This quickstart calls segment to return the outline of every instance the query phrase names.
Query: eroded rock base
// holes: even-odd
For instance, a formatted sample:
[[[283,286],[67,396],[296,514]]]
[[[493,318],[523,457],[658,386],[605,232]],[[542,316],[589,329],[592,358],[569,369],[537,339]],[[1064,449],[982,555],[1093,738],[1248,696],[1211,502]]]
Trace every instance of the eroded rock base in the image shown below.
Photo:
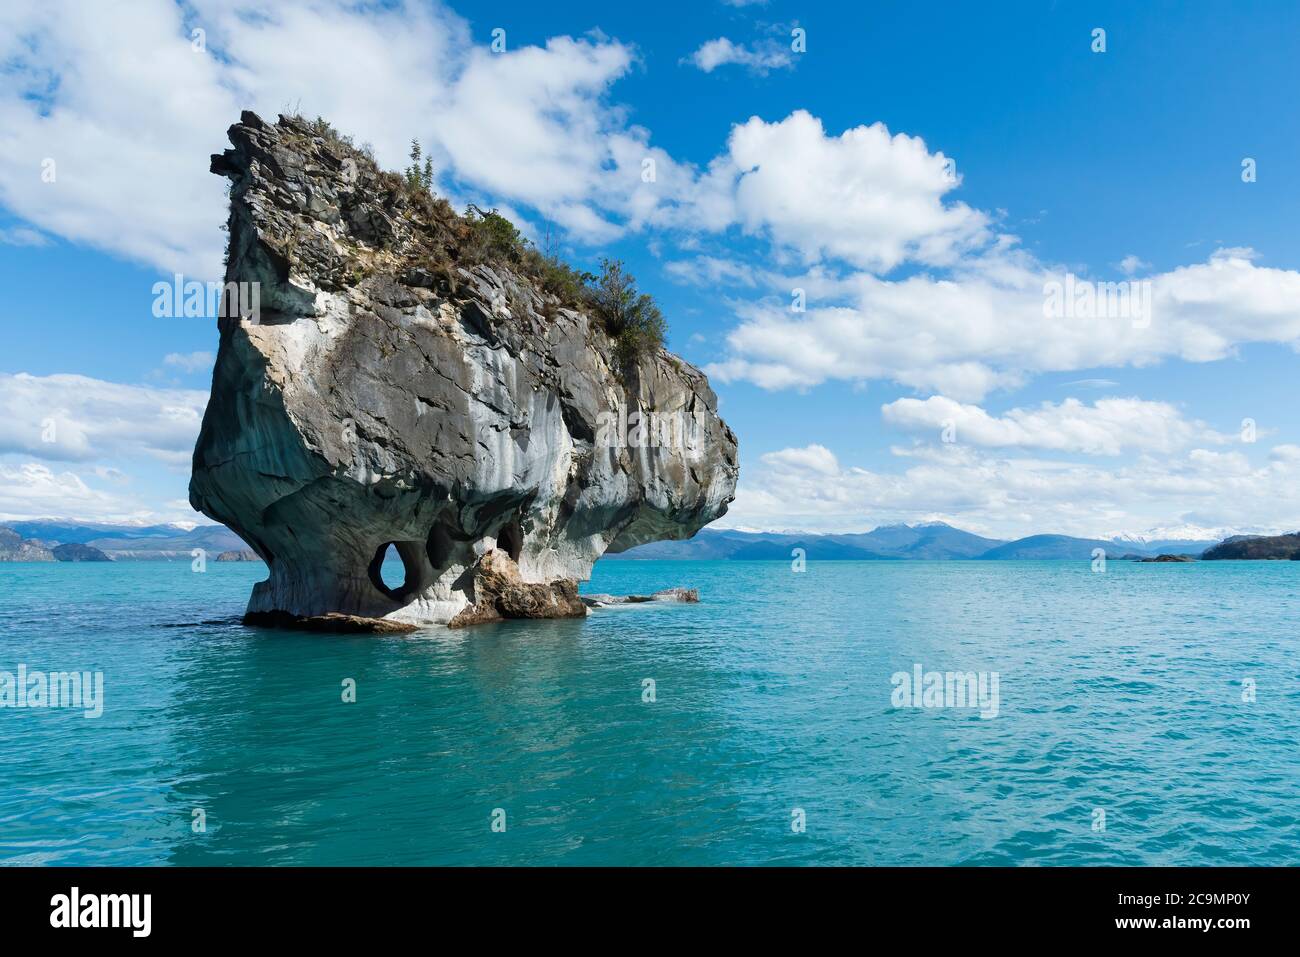
[[[454,628],[508,619],[541,619],[586,617],[587,607],[578,595],[577,579],[563,579],[546,583],[523,582],[517,564],[502,550],[490,550],[481,557],[472,570],[475,603],[458,613],[447,625]]]

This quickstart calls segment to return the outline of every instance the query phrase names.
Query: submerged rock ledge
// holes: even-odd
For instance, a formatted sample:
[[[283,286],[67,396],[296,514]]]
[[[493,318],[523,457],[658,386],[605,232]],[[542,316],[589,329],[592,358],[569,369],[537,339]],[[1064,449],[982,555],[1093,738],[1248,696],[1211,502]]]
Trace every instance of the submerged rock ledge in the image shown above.
[[[662,349],[623,369],[601,322],[561,304],[507,264],[463,262],[455,248],[445,250],[452,264],[426,262],[430,236],[439,228],[422,202],[359,150],[293,117],[271,124],[246,111],[228,133],[234,148],[212,158],[212,170],[232,180],[226,283],[258,283],[260,313],[223,316],[211,395],[194,455],[189,499],[195,508],[236,531],[269,566],[269,578],[255,586],[246,612],[249,622],[349,628],[360,618],[403,624],[466,624],[506,617],[567,617],[587,613],[576,589],[599,556],[655,540],[687,538],[725,512],[733,497],[738,470],[736,437],[716,413],[716,398],[703,373]],[[635,412],[690,422],[671,444],[628,443],[607,428]],[[380,574],[389,545],[401,556],[406,579],[394,588]]]
[[[699,589],[679,587],[674,587],[653,592],[649,595],[632,594],[628,595],[616,595],[601,593],[590,594],[581,596],[583,603],[592,608],[598,608],[616,605],[639,604],[660,602],[699,603]]]

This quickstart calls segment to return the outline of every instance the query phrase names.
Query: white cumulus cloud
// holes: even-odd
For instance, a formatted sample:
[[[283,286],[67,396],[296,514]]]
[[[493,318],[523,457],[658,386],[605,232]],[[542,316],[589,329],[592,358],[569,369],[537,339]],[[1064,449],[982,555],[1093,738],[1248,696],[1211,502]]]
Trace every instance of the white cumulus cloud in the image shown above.
[[[79,375],[61,374],[40,377],[21,373],[14,375],[0,373],[0,453],[17,453],[55,461],[89,461],[117,457],[132,458],[143,455],[177,466],[189,462],[208,397],[205,391],[155,388],[118,384]]]
[[[1180,455],[1143,455],[1130,463],[1109,467],[1015,454],[996,454],[970,446],[934,444],[900,453],[902,467],[870,469],[835,465],[815,447],[787,449],[762,456],[756,466],[742,471],[736,499],[722,523],[728,527],[789,528],[831,532],[866,530],[886,522],[942,520],[978,533],[1006,539],[1047,532],[1095,538],[1182,522],[1211,527],[1288,529],[1300,527],[1300,455],[1274,454],[1261,464],[1252,464],[1243,453],[1193,449]]]
[[[90,518],[117,517],[122,516],[117,499],[110,495],[90,488],[81,477],[70,471],[56,472],[41,463],[27,463],[12,465],[0,462],[0,520],[40,517],[73,516]]]
[[[907,260],[944,264],[989,239],[988,216],[960,202],[944,203],[944,195],[959,183],[944,153],[931,153],[920,138],[892,133],[881,123],[851,128],[837,136],[827,135],[819,118],[800,110],[773,124],[756,117],[733,128],[728,143],[728,157],[738,174],[734,197],[735,219],[750,231],[767,235],[778,245],[794,249],[809,263],[827,255],[873,271],[888,270]]]
[[[1090,405],[1071,398],[1059,403],[1045,402],[1034,408],[1015,408],[995,417],[978,406],[961,403],[943,396],[933,396],[924,400],[902,398],[881,407],[885,423],[905,430],[930,432],[935,439],[990,448],[1015,448],[1114,456],[1127,451],[1172,452],[1197,442],[1219,444],[1229,442],[1231,437],[1212,431],[1204,422],[1186,419],[1177,407],[1169,403],[1131,398],[1103,398]]]
[[[494,54],[457,14],[438,5],[406,0],[384,5],[335,0],[288,0],[278,3],[149,0],[115,6],[89,0],[12,0],[0,12],[0,203],[38,229],[158,267],[206,279],[220,275],[226,184],[208,172],[208,155],[228,147],[223,132],[247,108],[269,117],[286,110],[324,116],[359,143],[370,143],[386,168],[402,167],[410,140],[418,137],[452,191],[479,191],[497,204],[526,203],[582,239],[602,241],[645,219],[667,193],[642,180],[643,159],[657,160],[662,183],[688,186],[694,175],[648,144],[648,133],[627,123],[624,111],[604,101],[609,86],[629,69],[635,53],[617,40],[553,38],[541,46],[512,45]]]
[[[1150,277],[1150,317],[1143,323],[1120,317],[1046,317],[1044,286],[1063,277],[1024,253],[995,254],[968,261],[946,277],[923,273],[892,281],[860,271],[834,281],[808,276],[807,312],[792,313],[788,291],[737,304],[739,323],[728,335],[730,354],[707,369],[723,381],[748,380],[767,388],[808,387],[830,380],[887,380],[918,390],[940,392],[962,401],[977,401],[995,389],[1018,386],[1037,373],[1126,366],[1141,367],[1170,359],[1205,363],[1230,356],[1239,344],[1258,342],[1300,346],[1300,273],[1257,265],[1250,250],[1223,249],[1204,261]],[[805,279],[791,278],[784,285],[805,283]]]
[[[789,49],[775,42],[761,42],[752,46],[736,43],[724,36],[705,42],[691,54],[689,61],[702,71],[708,74],[723,65],[739,65],[761,75],[776,69],[793,67],[793,54]]]

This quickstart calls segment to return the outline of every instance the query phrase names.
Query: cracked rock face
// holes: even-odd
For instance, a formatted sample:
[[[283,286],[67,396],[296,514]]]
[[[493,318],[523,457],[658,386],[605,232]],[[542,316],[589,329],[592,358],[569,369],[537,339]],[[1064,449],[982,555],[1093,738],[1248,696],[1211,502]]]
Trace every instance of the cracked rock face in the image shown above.
[[[576,615],[576,586],[600,555],[655,540],[686,538],[727,511],[738,473],[736,437],[716,413],[716,399],[703,373],[663,350],[620,373],[613,364],[614,349],[599,322],[543,293],[513,266],[476,264],[445,240],[430,257],[439,229],[431,205],[348,144],[290,117],[270,125],[247,111],[228,133],[234,148],[213,158],[213,171],[232,179],[227,283],[257,283],[260,313],[223,316],[211,397],[193,459],[190,499],[195,508],[232,528],[269,564],[269,578],[254,587],[249,615],[353,616],[419,624],[490,618],[489,606],[503,617]],[[378,572],[388,545],[394,545],[406,570],[404,584],[387,586]]]

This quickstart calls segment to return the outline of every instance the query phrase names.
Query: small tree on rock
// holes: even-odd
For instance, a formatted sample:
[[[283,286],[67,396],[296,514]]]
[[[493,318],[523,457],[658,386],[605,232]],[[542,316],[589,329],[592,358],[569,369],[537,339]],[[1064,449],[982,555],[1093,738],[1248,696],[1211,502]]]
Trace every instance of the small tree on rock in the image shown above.
[[[593,310],[603,323],[606,331],[614,341],[617,362],[624,372],[634,367],[641,358],[652,354],[663,346],[666,327],[662,314],[651,296],[637,291],[634,277],[626,271],[622,262],[617,260],[602,259],[601,272],[590,287],[589,296]]]
[[[422,159],[422,149],[418,139],[412,139],[409,157],[411,162],[404,172],[404,176],[410,189],[422,189],[426,191],[432,191],[433,171],[431,159],[426,157]]]

